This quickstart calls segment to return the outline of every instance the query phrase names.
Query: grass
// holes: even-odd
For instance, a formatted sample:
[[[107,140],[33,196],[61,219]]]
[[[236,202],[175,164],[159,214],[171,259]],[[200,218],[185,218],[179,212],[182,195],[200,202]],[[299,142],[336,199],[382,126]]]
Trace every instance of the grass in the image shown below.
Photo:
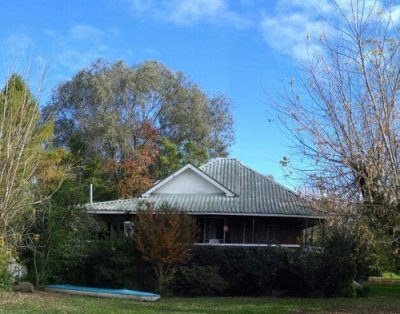
[[[396,284],[370,284],[371,293],[369,297],[359,298],[280,298],[249,298],[245,297],[235,298],[162,298],[159,302],[145,303],[125,300],[70,296],[61,294],[42,292],[31,294],[24,294],[4,292],[0,292],[0,313],[205,313],[315,313],[400,313],[400,282]]]

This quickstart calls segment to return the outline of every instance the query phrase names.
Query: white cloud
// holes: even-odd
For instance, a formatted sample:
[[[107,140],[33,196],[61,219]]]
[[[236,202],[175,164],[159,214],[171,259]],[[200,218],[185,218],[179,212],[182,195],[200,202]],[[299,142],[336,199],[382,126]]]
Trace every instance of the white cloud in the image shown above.
[[[214,17],[218,15],[226,10],[225,4],[223,0],[216,0],[212,1],[206,0],[197,0],[193,1],[182,1],[177,4],[175,10],[171,14],[171,19],[179,23],[194,22],[210,17]]]
[[[265,39],[270,46],[284,53],[292,56],[298,60],[302,60],[315,53],[319,50],[318,46],[314,43],[314,37],[318,37],[323,31],[323,24],[319,21],[311,20],[304,16],[296,13],[295,14],[280,17],[280,18],[265,16],[261,22],[261,26]]]
[[[335,24],[339,15],[336,5],[340,8],[345,16],[350,17],[352,13],[351,12],[350,0],[337,0],[336,2],[327,0],[293,0],[289,1],[279,0],[272,11],[264,15],[260,23],[260,26],[264,37],[269,46],[277,50],[290,56],[298,61],[302,61],[311,58],[320,51],[320,46],[318,42],[321,36],[334,38],[337,33],[330,25]],[[382,11],[385,7],[386,11],[385,14],[390,14],[394,25],[400,23],[400,6],[393,6],[390,11],[383,5],[381,1],[369,0],[364,1],[364,12],[374,9],[371,18],[378,17],[377,12]],[[362,6],[356,6],[356,1],[353,1],[354,9],[359,11],[363,10]]]
[[[229,6],[230,2],[226,0],[158,0],[160,1],[151,0],[147,1],[143,0],[129,0],[131,9],[134,14],[151,17],[158,20],[162,20],[174,23],[174,24],[188,26],[197,23],[222,24],[228,24],[240,28],[253,24],[249,19],[234,11]]]
[[[116,56],[118,56],[118,59],[128,59],[132,54],[132,50],[125,50],[114,48],[108,45],[104,44],[97,45],[91,45],[90,47],[84,48],[76,46],[67,48],[66,46],[59,46],[59,55],[58,53],[55,60],[56,64],[65,68],[72,73],[90,65],[92,63],[99,59],[104,59],[110,61],[115,60]]]
[[[279,0],[273,14],[265,14],[261,21],[260,25],[265,39],[269,46],[291,56],[296,60],[305,60],[319,51],[319,47],[316,42],[324,31],[324,25],[320,18],[321,14],[329,14],[333,8],[331,3],[325,0],[321,1],[316,0],[302,1],[298,0],[286,1]]]
[[[119,49],[112,46],[108,40],[120,36],[121,32],[119,28],[115,27],[107,29],[98,28],[87,24],[76,24],[71,27],[64,33],[53,30],[44,30],[44,34],[47,35],[51,43],[53,54],[51,61],[52,67],[60,71],[60,66],[63,70],[60,72],[72,73],[77,71],[82,68],[86,67],[98,59],[114,60],[118,55],[118,58],[129,58],[132,53],[131,49]]]

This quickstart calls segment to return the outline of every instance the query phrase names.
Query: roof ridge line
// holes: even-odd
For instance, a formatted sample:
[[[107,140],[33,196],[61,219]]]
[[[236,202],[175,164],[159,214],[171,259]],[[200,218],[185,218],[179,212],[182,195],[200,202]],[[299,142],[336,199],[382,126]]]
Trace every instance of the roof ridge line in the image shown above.
[[[240,161],[236,158],[232,157],[215,157],[217,158],[212,158],[206,163],[198,167],[199,168],[201,168],[205,167],[210,164],[214,163],[219,160],[225,159],[226,160],[231,160]]]

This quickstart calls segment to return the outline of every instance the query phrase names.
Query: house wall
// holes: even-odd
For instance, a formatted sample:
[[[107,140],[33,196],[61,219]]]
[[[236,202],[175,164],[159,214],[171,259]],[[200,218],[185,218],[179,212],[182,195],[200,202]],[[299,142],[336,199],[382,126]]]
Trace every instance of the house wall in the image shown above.
[[[215,186],[200,176],[190,169],[186,170],[171,180],[166,184],[153,192],[155,194],[211,194],[209,193],[216,194],[214,193],[222,194],[223,192]]]

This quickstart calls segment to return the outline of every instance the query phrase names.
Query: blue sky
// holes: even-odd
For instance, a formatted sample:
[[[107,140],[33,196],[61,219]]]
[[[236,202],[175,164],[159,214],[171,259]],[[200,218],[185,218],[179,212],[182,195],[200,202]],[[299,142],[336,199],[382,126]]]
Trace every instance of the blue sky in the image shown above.
[[[328,12],[332,9],[327,1],[309,0],[306,4],[299,0],[284,1],[214,0],[191,0],[149,1],[137,0],[57,1],[44,0],[40,1],[2,1],[0,24],[0,69],[5,74],[26,64],[27,59],[38,68],[41,63],[49,65],[42,105],[48,100],[52,88],[98,58],[103,58],[111,62],[120,59],[131,65],[150,59],[158,60],[174,70],[184,72],[208,94],[224,93],[229,97],[234,107],[236,142],[232,148],[231,156],[264,173],[270,174],[286,185],[279,163],[283,155],[290,155],[290,138],[282,132],[276,121],[268,122],[271,117],[268,94],[279,93],[295,73],[307,50],[306,39],[321,27],[317,16],[319,11]]]

